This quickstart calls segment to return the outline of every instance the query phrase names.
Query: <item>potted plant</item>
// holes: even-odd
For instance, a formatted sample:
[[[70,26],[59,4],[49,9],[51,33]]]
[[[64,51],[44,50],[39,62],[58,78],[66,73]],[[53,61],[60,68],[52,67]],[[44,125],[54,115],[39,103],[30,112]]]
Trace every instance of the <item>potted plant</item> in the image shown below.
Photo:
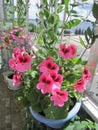
[[[7,29],[9,30],[5,30],[1,32],[0,31],[0,35],[1,45],[0,45],[2,53],[2,63],[3,61],[5,65],[6,63],[5,67],[9,67],[8,66],[8,62],[9,58],[13,57],[12,56],[13,50],[13,48],[17,47],[21,47],[25,46],[26,51],[31,52],[32,50],[33,49],[29,50],[27,49],[31,48],[32,44],[32,35],[34,34],[30,33],[27,34],[25,30],[22,26],[14,26],[14,27]],[[6,68],[4,69],[8,70]]]
[[[31,61],[31,57],[28,54],[21,50],[17,51],[14,51],[14,53],[15,57],[9,60],[9,64],[11,68],[22,73],[22,77],[16,74],[16,77],[14,79],[14,83],[23,83],[23,87],[18,90],[17,89],[17,93],[18,97],[17,97],[24,107],[30,107],[30,111],[33,113],[35,118],[36,118],[36,112],[43,113],[49,119],[55,120],[63,119],[67,117],[69,112],[73,107],[75,104],[74,112],[70,112],[74,114],[73,115],[77,113],[81,105],[80,101],[81,101],[83,94],[83,93],[86,89],[86,82],[90,80],[91,79],[91,75],[89,70],[83,65],[85,65],[85,61],[84,61],[79,57],[77,57],[76,51],[77,49],[75,45],[73,44],[68,45],[64,43],[60,43],[59,47],[54,46],[54,44],[51,45],[51,48],[43,45],[36,53],[34,58]],[[55,127],[57,128],[57,122],[56,125],[50,125],[50,126],[54,128]],[[73,118],[72,114],[68,119]],[[48,122],[47,126],[48,125],[49,125],[49,120]],[[47,124],[45,122],[45,121],[43,123]],[[58,127],[60,127],[60,123],[59,125]],[[78,106],[78,108],[75,107]]]
[[[21,47],[16,47],[14,48],[13,49],[13,57],[9,59],[8,63],[10,67],[12,70],[13,71],[9,74],[8,74],[6,79],[8,84],[8,88],[12,90],[16,90],[20,88],[22,76],[24,73],[26,71],[31,68],[31,62],[34,55],[32,54],[34,53],[30,53],[25,50],[25,47],[19,48]]]
[[[17,99],[21,102],[23,106],[29,108],[30,111],[34,118],[43,123],[44,123],[49,126],[57,129],[62,127],[66,121],[70,120],[79,110],[81,106],[81,102],[83,95],[83,94],[86,89],[86,83],[91,79],[91,75],[90,71],[86,68],[86,64],[87,62],[83,59],[81,55],[77,54],[77,47],[73,44],[69,42],[62,41],[62,39],[64,28],[64,23],[62,23],[62,27],[61,34],[60,36],[58,33],[58,29],[60,22],[59,15],[57,15],[58,11],[59,13],[63,10],[63,6],[57,6],[57,2],[53,1],[53,3],[50,3],[51,7],[52,8],[50,8],[47,0],[42,2],[42,9],[39,14],[40,18],[40,23],[37,32],[38,39],[36,44],[37,48],[36,52],[34,47],[33,49],[34,53],[33,58],[30,57],[25,50],[25,49],[20,48],[16,49],[18,51],[14,51],[14,58],[9,60],[9,64],[12,70],[19,71],[22,73],[21,80],[18,80],[18,78],[14,78],[14,82],[16,83],[18,82],[23,84],[23,88],[22,86],[16,93]],[[67,13],[69,13],[68,6],[68,2],[64,1],[65,4],[67,8],[66,9],[64,8]],[[55,3],[55,12],[53,12],[53,7]],[[83,46],[84,44],[81,38]],[[68,26],[69,21],[66,25]],[[61,41],[59,38],[61,36]]]
[[[1,46],[2,52],[2,62],[4,62],[5,64],[6,64],[4,70],[6,71],[3,73],[5,81],[8,83],[8,88],[12,90],[17,90],[19,88],[18,85],[20,86],[20,84],[18,84],[14,85],[14,83],[12,79],[16,78],[15,77],[15,72],[19,79],[19,73],[21,73],[21,71],[19,70],[13,69],[13,66],[10,70],[9,66],[9,58],[11,62],[11,59],[15,59],[15,58],[17,54],[17,52],[25,53],[29,55],[32,55],[33,54],[32,49],[32,47],[31,49],[33,43],[32,42],[32,33],[28,33],[28,35],[25,30],[26,29],[22,29],[24,28],[20,26],[15,26],[8,31],[3,31],[0,36],[1,42],[2,42]],[[5,58],[6,60],[6,62],[5,63],[4,61]],[[12,68],[13,71],[11,71]]]

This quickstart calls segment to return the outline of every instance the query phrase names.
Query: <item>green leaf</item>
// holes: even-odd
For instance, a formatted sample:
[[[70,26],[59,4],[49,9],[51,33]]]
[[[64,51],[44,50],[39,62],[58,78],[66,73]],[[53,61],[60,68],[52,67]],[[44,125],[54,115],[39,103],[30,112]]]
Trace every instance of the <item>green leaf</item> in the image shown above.
[[[73,10],[71,10],[70,13],[75,13],[76,15],[77,11]]]
[[[73,7],[79,6],[79,4],[77,3],[72,3],[74,4],[69,4]]]
[[[95,126],[96,130],[98,130],[98,123],[95,123]]]
[[[64,0],[64,3],[66,7],[66,12],[69,12],[68,8],[69,9],[68,7],[69,5],[69,0]]]
[[[42,35],[40,35],[38,40],[38,44],[41,45],[43,43],[43,39]]]
[[[74,130],[73,127],[74,129],[74,124],[69,124],[71,125],[67,125],[69,126],[63,129],[64,130]]]
[[[86,2],[88,0],[82,0],[82,2]]]
[[[65,5],[68,7],[69,1],[71,0],[63,0]]]
[[[55,17],[53,16],[55,15],[51,15],[48,19],[48,23],[51,24],[49,23],[54,24]]]
[[[59,13],[63,11],[63,7],[64,6],[60,5],[57,10],[57,13]]]
[[[86,31],[90,38],[92,38],[92,34],[93,34],[91,29],[90,28],[89,26]]]
[[[48,19],[48,18],[50,14],[49,10],[48,9],[44,9],[44,14],[42,15],[45,15],[47,19]]]
[[[31,74],[32,78],[36,78],[35,77],[37,73],[37,71],[32,71]]]
[[[10,0],[6,0],[7,3],[11,1]]]
[[[86,48],[85,42],[83,40],[79,35],[80,44],[84,47]]]
[[[94,2],[92,10],[93,15],[97,20],[98,16],[98,4]]]
[[[48,5],[48,1],[47,0],[43,0],[43,4],[46,5]]]
[[[34,110],[38,111],[42,111],[40,104],[40,100],[39,102],[40,98],[40,94],[35,91],[34,90],[33,88],[30,92],[28,92],[27,98],[29,101],[33,109]]]
[[[98,38],[98,33],[96,36],[95,34],[95,39]]]
[[[88,36],[86,30],[85,32],[85,38],[88,44],[89,44],[89,40],[90,40]]]
[[[53,104],[49,105],[51,106],[47,106],[49,107],[44,110],[46,116],[50,119],[62,119],[66,118],[67,115],[65,114],[68,113],[67,103],[65,106],[64,104],[64,107],[53,106]]]
[[[68,29],[69,29],[78,25],[81,21],[82,20],[76,19],[72,19],[74,20],[70,20],[70,21],[66,23],[65,27]]]

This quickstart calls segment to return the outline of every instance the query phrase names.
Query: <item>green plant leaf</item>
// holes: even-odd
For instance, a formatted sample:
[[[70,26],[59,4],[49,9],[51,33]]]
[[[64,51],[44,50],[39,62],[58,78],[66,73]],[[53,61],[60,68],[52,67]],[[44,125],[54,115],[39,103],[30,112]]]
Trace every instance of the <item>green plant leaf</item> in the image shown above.
[[[73,10],[71,10],[70,13],[75,13],[76,15],[77,11]]]
[[[98,16],[98,4],[94,2],[92,10],[93,15],[97,20]]]
[[[43,43],[43,39],[42,35],[40,35],[38,40],[38,44],[41,45]]]
[[[91,37],[92,38],[93,33],[91,29],[90,28],[89,26],[86,31],[90,38]]]
[[[64,6],[60,5],[57,10],[57,13],[59,13],[63,11],[63,7]]]
[[[79,35],[80,44],[84,47],[86,47],[85,43],[81,37]]]
[[[32,70],[31,75],[34,79],[37,73],[37,71],[33,71]]]
[[[47,106],[49,107],[44,110],[44,111],[46,115],[49,119],[62,119],[66,118],[67,115],[66,114],[68,111],[67,104],[63,107],[53,106],[53,104],[49,105],[51,106]]]
[[[50,24],[54,24],[55,17],[53,16],[55,15],[50,15],[50,17],[48,19],[48,23]]]
[[[86,2],[88,0],[82,0],[82,2]]]
[[[65,28],[69,29],[78,25],[81,21],[82,20],[76,19],[72,19],[74,20],[70,20],[70,21],[66,23]]]
[[[95,126],[96,130],[98,130],[98,123],[95,123]]]
[[[66,12],[69,12],[69,7],[68,9],[69,4],[69,0],[64,0],[64,3],[66,7]]]

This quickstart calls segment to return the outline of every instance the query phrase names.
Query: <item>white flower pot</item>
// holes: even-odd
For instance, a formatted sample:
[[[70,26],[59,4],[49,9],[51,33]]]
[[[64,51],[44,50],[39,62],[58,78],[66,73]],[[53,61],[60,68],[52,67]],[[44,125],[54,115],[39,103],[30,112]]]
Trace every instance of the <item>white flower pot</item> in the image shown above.
[[[12,73],[7,75],[6,76],[6,81],[8,85],[8,89],[13,90],[18,90],[20,87],[20,85],[16,86],[13,85],[13,79],[9,76],[14,75]]]

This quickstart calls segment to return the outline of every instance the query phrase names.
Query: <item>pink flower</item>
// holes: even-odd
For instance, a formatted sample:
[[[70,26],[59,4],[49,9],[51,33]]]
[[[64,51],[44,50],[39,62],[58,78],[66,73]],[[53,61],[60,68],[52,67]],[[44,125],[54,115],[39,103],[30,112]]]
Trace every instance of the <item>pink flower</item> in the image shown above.
[[[10,33],[9,33],[11,38],[15,41],[19,40],[18,39],[18,35],[17,36],[16,33],[19,34],[17,32],[17,30],[13,29],[15,30],[10,31]]]
[[[68,100],[68,92],[67,91],[63,91],[58,89],[55,89],[52,94],[53,94],[50,98],[53,102],[54,100],[54,106],[58,106],[63,107],[64,106],[64,102],[67,102]]]
[[[48,56],[47,59],[43,60],[38,66],[40,67],[44,65],[47,60],[49,60],[53,61],[51,56]]]
[[[72,44],[69,46],[71,51],[71,55],[70,58],[72,58],[76,57],[76,46],[73,44]]]
[[[79,92],[81,93],[82,92],[86,89],[85,86],[85,82],[83,76],[81,79],[77,80],[76,84],[75,85],[75,89]]]
[[[17,64],[17,71],[22,72],[23,72],[31,68],[31,57],[26,53],[25,52],[22,56],[22,54],[18,54],[17,61],[18,61]]]
[[[66,47],[65,44],[61,44],[63,45],[60,45],[59,56],[63,57],[65,60],[69,59],[71,56],[71,48],[70,47]]]
[[[19,53],[20,55],[21,53],[21,49],[19,47],[15,47],[13,50],[14,57],[17,57]]]
[[[63,57],[66,61],[67,59],[76,57],[76,46],[72,44],[68,46],[64,45],[66,44],[61,44],[60,47],[59,52],[59,56]]]
[[[44,61],[40,63],[39,68],[41,73],[42,72],[49,73],[51,71],[53,71],[58,72],[59,68],[58,65],[53,62],[53,60],[49,60],[51,59],[47,60],[44,60]]]
[[[53,84],[52,91],[56,88],[60,89],[61,88],[61,84],[63,80],[62,76],[60,77],[59,78],[59,74],[53,71],[52,72],[51,70],[50,75],[53,81]]]
[[[13,50],[14,57],[18,57],[18,54],[26,53],[25,47],[19,48],[20,47],[15,47]]]
[[[64,55],[63,56],[65,60],[69,59],[71,56],[71,49],[72,48],[69,47],[65,48],[65,49],[63,53]]]
[[[19,39],[21,39],[21,40],[25,39],[25,37],[21,35],[20,34]]]
[[[14,76],[13,74],[13,85],[16,86],[20,85],[21,84],[21,80],[22,76],[20,73],[16,72]]]
[[[37,56],[32,52],[31,51],[30,55],[33,59],[34,58]]]
[[[64,44],[60,44],[59,56],[63,56],[62,57],[64,56],[64,51],[66,47],[66,45]]]
[[[40,89],[41,89],[42,94],[51,93],[53,84],[53,81],[51,77],[49,76],[51,75],[43,74],[39,77],[39,83],[37,84],[37,88]]]
[[[21,35],[25,33],[25,32],[23,28],[21,27],[15,26],[17,27],[15,27],[10,31],[10,35],[13,40],[16,41],[19,39],[23,40],[24,38],[25,37]]]
[[[63,76],[53,71],[52,72],[51,70],[50,75],[52,78],[55,84],[56,83],[57,83],[61,85],[63,81]]]
[[[8,63],[11,69],[13,70],[17,70],[17,62],[16,58],[10,58]]]
[[[87,68],[84,68],[83,75],[83,76],[86,80],[90,80],[92,76],[90,72]]]

